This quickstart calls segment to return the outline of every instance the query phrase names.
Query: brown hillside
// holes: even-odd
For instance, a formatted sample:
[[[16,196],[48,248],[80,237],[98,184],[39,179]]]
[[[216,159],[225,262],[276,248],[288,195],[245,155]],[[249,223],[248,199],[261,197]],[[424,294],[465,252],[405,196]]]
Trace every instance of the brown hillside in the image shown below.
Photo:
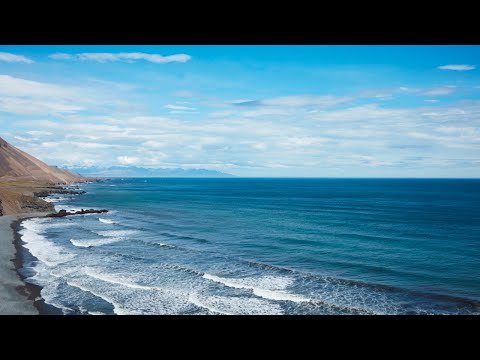
[[[34,192],[39,192],[46,191],[50,192],[56,189],[62,189],[57,184],[67,184],[77,182],[84,182],[93,180],[61,168],[50,166],[10,144],[0,137],[0,216],[5,215],[22,214],[36,212],[53,212],[54,208],[52,204],[34,196]]]
[[[85,180],[81,175],[62,169],[50,166],[10,144],[1,138],[0,139],[0,180],[5,181],[30,180],[43,181],[51,183],[68,183],[84,181]]]

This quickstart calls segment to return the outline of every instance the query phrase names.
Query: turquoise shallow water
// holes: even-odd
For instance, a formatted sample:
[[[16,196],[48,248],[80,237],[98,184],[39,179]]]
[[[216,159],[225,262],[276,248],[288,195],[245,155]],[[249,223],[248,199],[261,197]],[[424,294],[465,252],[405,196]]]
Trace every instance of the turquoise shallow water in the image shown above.
[[[67,314],[141,314],[459,314],[479,314],[480,308],[480,180],[404,179],[180,179],[165,178],[161,179],[117,179],[81,186],[88,194],[79,197],[54,199],[57,209],[104,208],[112,210],[109,214],[79,216],[56,219],[32,219],[23,222],[22,238],[25,243],[26,259],[23,271],[28,281],[43,286],[42,295],[47,303]]]

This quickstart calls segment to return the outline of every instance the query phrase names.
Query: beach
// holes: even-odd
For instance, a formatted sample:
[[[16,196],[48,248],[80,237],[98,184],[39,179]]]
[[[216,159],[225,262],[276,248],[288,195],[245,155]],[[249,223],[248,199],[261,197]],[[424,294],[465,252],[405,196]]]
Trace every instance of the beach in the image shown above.
[[[35,315],[40,314],[34,305],[34,297],[36,294],[30,289],[26,285],[21,279],[16,269],[16,255],[15,238],[12,223],[19,220],[31,217],[42,216],[46,213],[31,213],[23,215],[7,215],[0,217],[0,315]]]

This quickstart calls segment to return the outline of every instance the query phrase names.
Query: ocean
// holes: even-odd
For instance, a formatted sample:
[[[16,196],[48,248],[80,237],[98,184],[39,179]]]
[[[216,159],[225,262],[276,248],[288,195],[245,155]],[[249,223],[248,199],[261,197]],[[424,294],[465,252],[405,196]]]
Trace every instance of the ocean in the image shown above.
[[[108,180],[96,183],[78,185],[88,194],[77,196],[54,195],[50,197],[57,209],[106,208],[110,213],[73,216],[62,218],[36,218],[23,221],[20,232],[24,248],[22,273],[28,282],[42,287],[41,294],[51,313],[79,314],[480,314],[480,180],[460,179],[306,179],[242,178],[134,178]]]

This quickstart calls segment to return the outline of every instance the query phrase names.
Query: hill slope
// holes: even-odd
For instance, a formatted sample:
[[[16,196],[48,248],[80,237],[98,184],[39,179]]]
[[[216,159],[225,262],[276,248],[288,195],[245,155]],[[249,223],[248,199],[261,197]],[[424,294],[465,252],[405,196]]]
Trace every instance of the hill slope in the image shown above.
[[[0,180],[5,181],[28,180],[43,181],[51,183],[68,183],[85,181],[85,179],[80,175],[67,170],[57,168],[57,167],[50,166],[10,144],[0,137]]]

